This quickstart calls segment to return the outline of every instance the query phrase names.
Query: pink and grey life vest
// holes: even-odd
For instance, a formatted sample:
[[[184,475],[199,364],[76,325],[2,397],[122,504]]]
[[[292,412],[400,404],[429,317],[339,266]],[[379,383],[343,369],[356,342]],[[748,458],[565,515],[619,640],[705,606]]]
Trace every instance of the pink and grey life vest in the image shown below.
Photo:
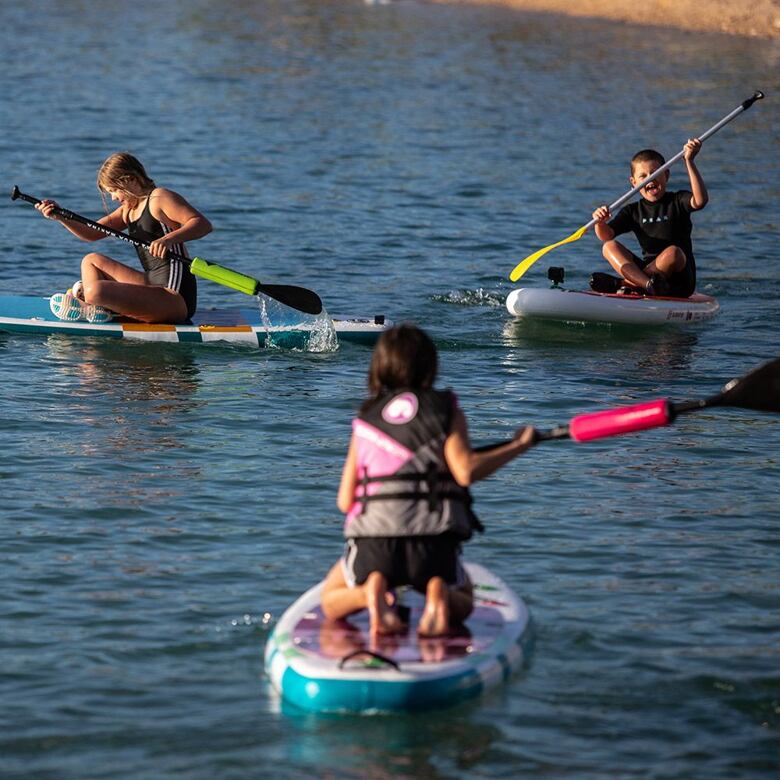
[[[457,400],[452,391],[418,390],[403,390],[379,399],[353,421],[353,434],[357,450],[357,482],[355,502],[346,515],[345,537],[390,537],[434,535],[450,531],[468,540],[474,529],[483,530],[472,510],[470,492],[456,483],[447,466],[443,450],[445,440],[451,431]]]

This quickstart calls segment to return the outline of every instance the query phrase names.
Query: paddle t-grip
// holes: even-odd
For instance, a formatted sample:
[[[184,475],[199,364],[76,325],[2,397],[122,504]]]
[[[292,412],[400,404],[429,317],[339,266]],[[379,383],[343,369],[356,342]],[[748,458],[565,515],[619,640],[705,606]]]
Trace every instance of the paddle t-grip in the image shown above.
[[[14,186],[11,192],[11,199],[14,200],[21,199],[34,205],[37,205],[40,201],[33,197],[25,194],[20,191],[17,185]]]
[[[572,419],[569,425],[569,434],[577,443],[666,425],[672,421],[674,416],[666,399],[660,399],[654,401],[622,408],[580,415]]]

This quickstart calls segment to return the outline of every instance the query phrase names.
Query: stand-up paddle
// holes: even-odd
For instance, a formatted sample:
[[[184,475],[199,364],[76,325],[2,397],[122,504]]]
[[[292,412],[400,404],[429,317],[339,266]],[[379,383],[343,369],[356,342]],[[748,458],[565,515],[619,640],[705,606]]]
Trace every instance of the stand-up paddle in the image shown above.
[[[262,294],[274,299],[285,305],[308,314],[317,315],[322,312],[322,302],[318,295],[311,290],[299,286],[264,284],[251,277],[196,257],[192,259],[169,250],[168,255],[188,265],[191,271],[195,275],[252,296]],[[63,208],[55,207],[53,212],[63,218],[80,223],[92,229],[142,248],[149,248],[149,244]],[[12,200],[19,199],[35,205],[42,201],[23,193],[14,185],[11,195]]]
[[[550,429],[537,431],[536,442],[570,438],[579,443],[671,424],[679,415],[717,406],[742,408],[765,412],[780,412],[780,358],[775,358],[741,377],[728,382],[720,392],[708,398],[682,402],[672,402],[667,399],[660,399],[640,404],[576,416],[567,424]],[[503,445],[507,441],[476,448],[481,452]]]
[[[596,224],[597,219],[591,219],[588,223],[563,240],[543,248],[527,257],[515,266],[508,277],[514,282],[520,279],[535,262],[550,251],[560,246],[579,240],[589,228]],[[608,210],[612,213],[664,172],[685,155],[684,147],[683,149],[641,182],[610,205]],[[749,98],[698,137],[700,141],[704,141],[737,116],[752,106],[755,101],[765,98],[761,91],[756,91],[753,96]]]

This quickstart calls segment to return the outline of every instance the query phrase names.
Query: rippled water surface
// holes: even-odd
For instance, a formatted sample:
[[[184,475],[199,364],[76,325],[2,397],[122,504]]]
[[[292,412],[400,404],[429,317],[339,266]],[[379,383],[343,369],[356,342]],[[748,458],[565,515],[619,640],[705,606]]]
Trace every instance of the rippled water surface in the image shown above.
[[[281,611],[326,571],[341,549],[335,494],[353,411],[362,396],[370,350],[353,345],[318,353],[187,345],[165,346],[0,334],[0,696],[0,776],[12,778],[407,778],[502,777],[773,778],[780,768],[780,634],[778,474],[780,427],[773,416],[716,408],[686,416],[671,427],[592,444],[550,443],[535,449],[474,490],[488,533],[469,545],[469,558],[489,565],[528,601],[536,623],[536,647],[525,672],[482,700],[430,716],[309,718],[279,707],[262,672],[263,645]],[[197,253],[263,280],[313,287],[332,313],[383,314],[426,326],[441,347],[441,383],[456,388],[479,444],[507,437],[522,422],[548,427],[583,411],[659,397],[701,398],[779,352],[778,44],[501,10],[407,2],[371,5],[354,2],[61,2],[0,3],[0,173],[4,183],[94,217],[101,213],[94,173],[108,153],[128,148],[142,159],[158,182],[184,193],[216,225]],[[671,154],[758,89],[769,96],[706,143],[699,159],[712,201],[694,220],[701,290],[719,297],[720,316],[701,327],[653,330],[512,323],[503,306],[510,270],[522,257],[584,225],[594,207],[626,192],[629,156],[646,145]],[[84,246],[24,204],[0,201],[0,280],[6,292],[46,295],[72,284]],[[591,235],[549,256],[576,288],[602,263]],[[201,281],[201,306],[246,304],[242,294]],[[545,286],[545,258],[524,279]],[[133,263],[132,249],[106,241],[116,257]]]

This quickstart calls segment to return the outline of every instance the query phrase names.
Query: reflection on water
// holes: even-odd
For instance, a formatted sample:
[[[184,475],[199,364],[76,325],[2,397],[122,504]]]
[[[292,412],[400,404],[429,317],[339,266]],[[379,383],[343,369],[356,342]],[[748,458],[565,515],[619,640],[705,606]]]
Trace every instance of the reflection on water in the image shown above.
[[[648,375],[663,376],[665,371],[679,371],[689,368],[699,337],[698,326],[685,329],[670,326],[652,328],[596,323],[557,322],[528,318],[510,318],[505,322],[502,332],[502,342],[505,346],[525,352],[543,352],[551,359],[555,359],[555,355],[577,351],[599,360],[604,360],[604,353],[616,353],[623,360],[628,357],[636,366],[647,370]],[[510,353],[505,360],[508,366],[515,362],[514,354]]]
[[[96,504],[102,509],[120,505],[124,511],[154,503],[178,502],[186,492],[189,483],[200,478],[203,466],[177,456],[172,463],[169,455],[186,447],[184,420],[205,404],[195,400],[200,386],[199,370],[187,345],[164,345],[139,343],[75,340],[60,336],[49,336],[45,343],[45,352],[53,369],[50,388],[53,398],[46,426],[49,436],[56,435],[57,445],[51,454],[69,459],[75,480],[80,473],[89,475],[90,491],[71,490],[66,503],[72,508]],[[57,398],[66,394],[67,419],[62,418]],[[118,472],[122,474],[120,491],[116,490]],[[163,458],[170,462],[163,468]]]
[[[110,425],[114,430],[107,440],[115,444],[118,451],[149,448],[149,431],[155,431],[154,447],[180,447],[176,434],[176,418],[194,411],[198,405],[194,400],[199,387],[199,371],[188,348],[181,345],[134,344],[123,341],[113,342],[87,342],[82,339],[75,340],[51,335],[46,341],[47,352],[79,412],[79,425]],[[99,406],[93,400],[97,395],[101,400]]]
[[[426,713],[397,715],[379,714],[373,717],[337,715],[311,715],[282,704],[285,722],[295,736],[287,740],[287,758],[291,764],[311,767],[317,776],[377,780],[389,780],[451,777],[464,772],[485,758],[496,740],[501,739],[501,729],[478,720],[478,704],[471,704]]]

